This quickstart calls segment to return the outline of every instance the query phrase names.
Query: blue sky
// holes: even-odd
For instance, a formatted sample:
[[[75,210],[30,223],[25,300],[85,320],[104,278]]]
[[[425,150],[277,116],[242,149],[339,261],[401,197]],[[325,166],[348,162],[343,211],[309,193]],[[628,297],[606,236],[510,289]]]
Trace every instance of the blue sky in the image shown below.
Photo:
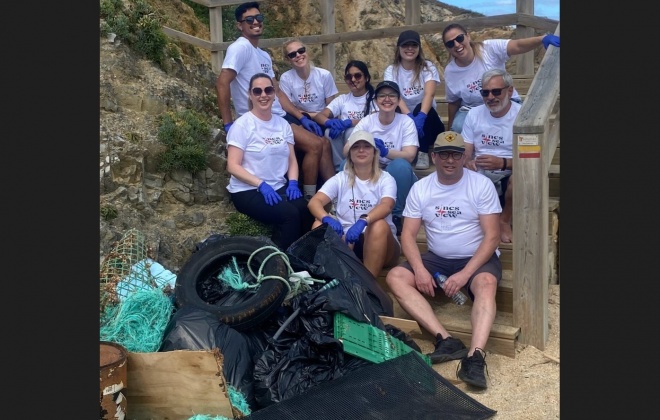
[[[494,0],[490,1],[484,0],[444,0],[441,2],[454,6],[469,10],[489,16],[514,13],[516,12],[516,0]],[[534,0],[534,15],[559,20],[559,10],[560,12],[559,0]]]

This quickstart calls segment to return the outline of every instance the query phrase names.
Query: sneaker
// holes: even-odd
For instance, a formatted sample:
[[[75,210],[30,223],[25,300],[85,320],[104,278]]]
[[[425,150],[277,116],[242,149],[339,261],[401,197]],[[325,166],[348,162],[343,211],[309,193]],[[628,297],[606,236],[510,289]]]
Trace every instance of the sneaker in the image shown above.
[[[402,220],[400,216],[392,216],[392,221],[396,228],[396,235],[399,236],[401,235],[402,225]]]
[[[430,165],[429,164],[429,158],[428,153],[422,152],[418,152],[417,157],[417,162],[415,168],[416,169],[424,170],[425,169],[429,169]]]
[[[467,357],[467,355],[460,361],[457,367],[457,377],[470,385],[484,389],[488,387],[484,373],[484,367],[487,373],[487,366],[485,362],[485,351],[483,356],[481,352],[482,349],[477,348],[471,357]]]
[[[438,333],[436,340],[435,348],[434,352],[427,354],[431,360],[432,364],[440,363],[463,358],[467,355],[468,350],[460,340],[450,336],[444,339]]]

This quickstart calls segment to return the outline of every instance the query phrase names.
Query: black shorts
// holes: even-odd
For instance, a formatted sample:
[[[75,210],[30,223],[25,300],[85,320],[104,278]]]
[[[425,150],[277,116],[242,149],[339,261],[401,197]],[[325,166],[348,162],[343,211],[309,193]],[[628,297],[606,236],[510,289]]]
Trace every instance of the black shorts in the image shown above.
[[[302,125],[301,121],[291,114],[287,112],[283,118],[290,124]]]
[[[453,259],[444,258],[439,256],[430,251],[420,255],[424,266],[432,275],[436,272],[443,274],[448,277],[461,270],[466,266],[471,258]],[[471,300],[474,301],[474,296],[470,290],[470,286],[475,276],[480,273],[485,272],[493,274],[497,280],[498,286],[501,281],[502,275],[502,266],[498,256],[494,252],[490,259],[475,271],[464,287],[468,293]],[[398,265],[414,272],[407,260]]]

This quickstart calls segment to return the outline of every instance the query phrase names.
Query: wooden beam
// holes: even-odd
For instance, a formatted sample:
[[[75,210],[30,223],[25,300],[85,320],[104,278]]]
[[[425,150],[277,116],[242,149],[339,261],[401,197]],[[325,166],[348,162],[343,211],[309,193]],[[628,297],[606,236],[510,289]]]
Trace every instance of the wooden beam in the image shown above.
[[[321,28],[322,34],[335,34],[335,0],[320,1],[321,19]],[[322,67],[334,74],[336,62],[335,43],[321,43],[321,61]]]
[[[214,7],[209,9],[210,29],[210,37],[212,43],[223,42],[222,12],[220,7]],[[224,51],[211,51],[211,61],[212,71],[219,75],[224,57]]]
[[[418,25],[421,21],[421,11],[420,0],[406,0],[405,5],[405,25]]]

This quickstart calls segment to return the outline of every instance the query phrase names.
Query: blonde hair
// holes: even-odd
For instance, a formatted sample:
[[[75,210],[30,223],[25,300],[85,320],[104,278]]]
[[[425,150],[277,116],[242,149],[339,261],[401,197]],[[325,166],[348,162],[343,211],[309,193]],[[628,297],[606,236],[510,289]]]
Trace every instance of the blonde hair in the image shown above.
[[[479,60],[483,60],[483,51],[484,45],[482,41],[474,41],[470,40],[469,44],[473,50],[475,57],[479,59]],[[468,35],[468,31],[463,25],[456,23],[452,23],[445,27],[442,33],[442,42],[445,43],[445,36],[448,31],[452,29],[458,29],[462,31],[466,35]],[[447,64],[454,60],[454,58],[450,52]]]
[[[369,179],[372,183],[376,183],[379,179],[382,173],[382,169],[380,168],[379,159],[380,154],[377,148],[374,147],[375,151],[374,156],[372,160],[372,165]],[[351,188],[354,186],[356,177],[354,167],[354,163],[352,160],[350,147],[346,158],[346,162],[344,168],[344,172],[346,173],[348,180],[348,184]]]

